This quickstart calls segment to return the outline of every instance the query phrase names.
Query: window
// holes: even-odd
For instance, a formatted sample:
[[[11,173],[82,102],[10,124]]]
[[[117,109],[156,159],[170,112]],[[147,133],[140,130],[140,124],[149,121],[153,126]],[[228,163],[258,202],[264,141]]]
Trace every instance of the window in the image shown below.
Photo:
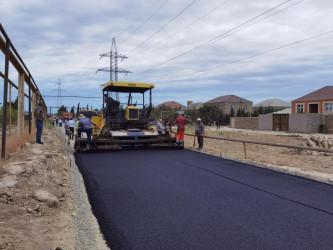
[[[333,111],[333,103],[325,103],[324,106],[324,111]]]
[[[235,104],[232,104],[230,105],[231,109],[235,110]]]
[[[305,112],[304,108],[304,104],[298,104],[296,105],[297,113],[304,113]]]
[[[246,105],[243,105],[243,110],[246,111],[248,110],[248,105],[244,104]]]

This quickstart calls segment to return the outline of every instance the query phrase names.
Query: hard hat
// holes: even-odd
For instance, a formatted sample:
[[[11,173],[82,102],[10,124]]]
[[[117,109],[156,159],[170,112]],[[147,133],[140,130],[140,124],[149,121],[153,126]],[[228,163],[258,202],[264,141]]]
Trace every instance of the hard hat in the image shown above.
[[[198,118],[197,121],[201,121],[201,118]]]

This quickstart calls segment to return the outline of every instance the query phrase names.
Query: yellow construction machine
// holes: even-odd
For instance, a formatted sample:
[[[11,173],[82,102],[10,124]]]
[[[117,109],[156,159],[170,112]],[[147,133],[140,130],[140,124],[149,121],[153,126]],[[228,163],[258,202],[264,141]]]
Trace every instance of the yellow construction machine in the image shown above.
[[[85,115],[91,118],[92,122],[98,126],[93,127],[92,139],[90,145],[90,149],[97,149],[118,148],[132,146],[143,146],[147,147],[156,146],[182,147],[175,144],[176,140],[173,133],[164,133],[160,137],[156,129],[152,128],[151,123],[149,118],[153,108],[152,103],[152,89],[156,86],[152,84],[133,82],[127,82],[109,81],[102,87],[103,97],[103,108],[100,114],[86,113]],[[86,146],[86,138],[80,138],[76,137],[74,147],[76,151],[81,152],[85,150]],[[120,102],[120,96],[126,97],[127,102]],[[136,99],[135,103],[132,98]],[[141,96],[141,98],[136,98]]]

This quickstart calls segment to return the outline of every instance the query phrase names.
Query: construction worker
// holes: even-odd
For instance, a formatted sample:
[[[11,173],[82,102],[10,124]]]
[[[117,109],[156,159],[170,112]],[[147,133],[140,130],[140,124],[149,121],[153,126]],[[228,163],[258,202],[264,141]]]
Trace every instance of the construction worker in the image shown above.
[[[184,114],[182,114],[172,123],[171,127],[173,127],[176,123],[177,125],[177,129],[176,144],[180,145],[184,145],[184,141],[185,125],[189,123],[189,119],[188,121],[184,116]]]
[[[204,129],[204,124],[202,123],[200,118],[198,118],[197,121],[195,132],[196,135],[198,139],[198,145],[199,145],[198,149],[201,150],[203,147],[203,139],[205,130]]]
[[[159,136],[162,136],[163,127],[162,123],[162,119],[159,119],[158,123],[157,124],[157,129]]]
[[[40,101],[39,100],[37,108],[35,109],[36,125],[37,130],[36,135],[36,142],[39,144],[43,144],[42,140],[41,142],[41,137],[43,129],[43,125],[44,115],[42,107],[43,103]]]
[[[67,126],[69,131],[68,135],[70,140],[73,140],[74,136],[74,129],[76,125],[75,121],[74,121],[71,117],[67,123]]]
[[[79,125],[79,121],[83,118],[84,118],[86,117],[82,114],[80,114],[78,120],[76,121],[75,128],[77,138],[78,137],[82,137],[80,136],[82,135],[78,136]]]
[[[168,135],[169,135],[171,123],[168,118],[165,118],[164,120],[164,124],[165,134]]]
[[[79,138],[81,137],[81,133],[84,132],[87,134],[87,140],[86,149],[88,149],[89,151],[90,146],[92,131],[92,125],[96,126],[97,128],[97,125],[90,120],[92,119],[86,118],[82,118],[79,122],[78,136]]]

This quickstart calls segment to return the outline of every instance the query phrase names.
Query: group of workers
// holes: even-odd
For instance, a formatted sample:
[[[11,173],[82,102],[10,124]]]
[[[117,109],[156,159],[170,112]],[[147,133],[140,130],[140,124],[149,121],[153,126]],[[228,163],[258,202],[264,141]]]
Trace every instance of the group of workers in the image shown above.
[[[75,121],[71,118],[65,120],[64,123],[65,132],[71,141],[72,140],[74,139],[74,134],[76,130],[77,134],[77,138],[81,138],[81,133],[86,133],[87,137],[87,141],[86,148],[89,149],[90,147],[91,138],[92,134],[92,125],[96,126],[96,128],[98,128],[96,124],[92,122],[90,118],[86,117],[82,114],[80,114],[79,119]],[[52,117],[52,122],[54,126],[56,125],[60,127],[62,127],[62,123],[63,123],[62,119],[57,117]],[[37,143],[39,143],[38,138],[37,139]]]
[[[89,149],[91,140],[92,130],[93,125],[98,128],[96,124],[92,122],[90,118],[86,117],[82,114],[81,114],[78,121],[76,122],[71,118],[65,122],[65,127],[66,133],[70,138],[68,139],[73,139],[75,129],[77,132],[77,137],[81,139],[81,133],[87,133],[87,141],[86,148]],[[189,123],[189,120],[185,118],[182,113],[172,124],[166,117],[164,120],[164,128],[165,134],[169,134],[173,126],[177,125],[176,145],[184,145],[185,125]],[[40,144],[44,144],[41,140],[43,125],[44,116],[42,108],[42,102],[39,102],[37,108],[35,109],[36,125],[37,129],[36,138],[36,142]],[[203,149],[203,139],[205,130],[200,118],[198,118],[196,123],[195,134],[198,140],[199,150]],[[162,119],[159,119],[157,126],[157,130],[160,136],[161,136],[163,132],[163,128]],[[62,125],[62,120],[52,117],[53,126],[57,120],[60,128]]]
[[[189,120],[185,118],[183,114],[182,114],[171,124],[167,118],[164,119],[164,128],[165,134],[169,134],[173,126],[177,125],[177,129],[176,142],[177,145],[184,145],[185,125],[189,123]],[[204,125],[202,122],[200,118],[198,118],[196,123],[195,134],[197,138],[199,147],[198,148],[200,151],[203,147],[203,140],[205,129],[204,130]],[[157,124],[157,130],[160,136],[161,136],[163,132],[163,128],[162,119],[159,119],[158,123]]]

